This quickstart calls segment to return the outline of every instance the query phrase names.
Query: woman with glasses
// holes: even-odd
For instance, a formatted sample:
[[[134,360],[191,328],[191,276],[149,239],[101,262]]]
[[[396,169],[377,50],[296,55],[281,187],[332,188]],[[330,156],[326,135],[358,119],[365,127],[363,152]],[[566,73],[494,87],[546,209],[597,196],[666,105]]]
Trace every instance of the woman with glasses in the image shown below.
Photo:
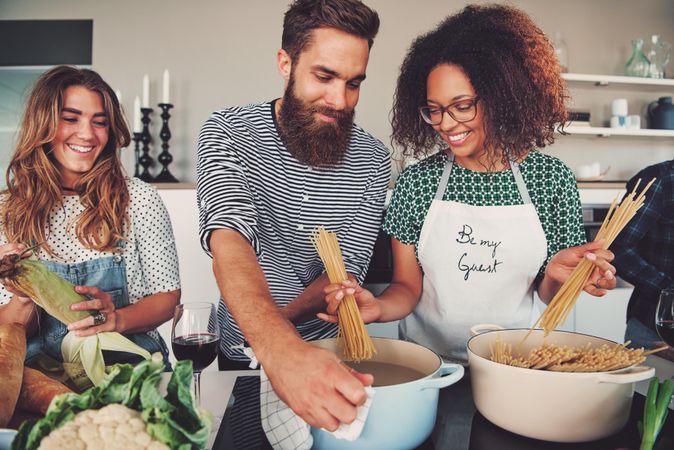
[[[400,337],[428,346],[446,358],[465,362],[470,327],[479,323],[494,323],[506,327],[529,327],[538,314],[533,307],[534,289],[547,304],[583,257],[596,263],[586,291],[599,297],[615,286],[615,269],[611,266],[612,254],[595,243],[585,244],[579,197],[573,173],[561,161],[536,150],[553,142],[555,128],[567,119],[565,87],[551,43],[530,18],[520,10],[502,5],[471,6],[443,21],[435,30],[416,39],[404,61],[398,81],[393,112],[393,141],[401,147],[404,155],[425,159],[409,167],[399,176],[383,228],[392,238],[394,272],[390,286],[377,298],[351,281],[326,288],[328,313],[334,313],[345,293],[355,293],[364,320],[385,322],[400,319]],[[320,315],[325,320],[337,320],[331,315]]]

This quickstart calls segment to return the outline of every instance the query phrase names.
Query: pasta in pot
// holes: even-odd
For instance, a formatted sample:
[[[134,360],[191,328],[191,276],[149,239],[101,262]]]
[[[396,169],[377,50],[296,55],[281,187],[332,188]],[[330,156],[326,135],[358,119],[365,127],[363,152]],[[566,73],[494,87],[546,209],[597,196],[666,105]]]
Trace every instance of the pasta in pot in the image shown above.
[[[493,362],[524,368],[562,372],[601,372],[621,369],[643,362],[649,354],[665,349],[667,346],[645,352],[643,348],[635,349],[630,349],[626,347],[629,343],[612,345],[605,344],[599,347],[591,347],[590,343],[581,347],[558,346],[553,344],[546,344],[533,348],[527,356],[513,354],[512,346],[497,338],[493,346],[490,346],[490,358]]]

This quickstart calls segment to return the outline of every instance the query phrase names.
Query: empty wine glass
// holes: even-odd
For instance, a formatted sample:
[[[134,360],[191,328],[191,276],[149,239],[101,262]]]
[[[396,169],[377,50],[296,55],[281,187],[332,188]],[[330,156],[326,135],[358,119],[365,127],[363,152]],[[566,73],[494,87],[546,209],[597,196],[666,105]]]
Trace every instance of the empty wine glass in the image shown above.
[[[220,338],[215,305],[211,303],[199,302],[176,305],[173,319],[171,340],[174,354],[177,360],[189,359],[193,362],[194,385],[194,392],[196,404],[200,407],[200,379],[201,371],[212,363],[217,356]]]
[[[656,312],[656,329],[659,335],[665,343],[667,343],[670,347],[674,347],[674,289],[664,289],[660,294]]]

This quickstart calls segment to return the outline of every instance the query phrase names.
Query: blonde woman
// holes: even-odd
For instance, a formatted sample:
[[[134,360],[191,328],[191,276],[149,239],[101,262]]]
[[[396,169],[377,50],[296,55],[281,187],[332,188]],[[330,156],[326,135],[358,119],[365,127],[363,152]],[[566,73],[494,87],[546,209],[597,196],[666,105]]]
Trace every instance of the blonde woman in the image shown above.
[[[19,322],[26,324],[29,335],[27,362],[41,353],[61,360],[60,344],[69,330],[82,337],[105,331],[118,331],[151,352],[161,351],[168,364],[168,349],[156,330],[157,326],[170,319],[180,298],[180,285],[176,250],[170,221],[163,202],[153,187],[137,179],[126,177],[119,156],[119,149],[129,145],[130,135],[117,99],[109,85],[94,71],[66,66],[58,66],[43,74],[37,81],[28,100],[15,151],[6,173],[7,188],[0,199],[0,257],[10,253],[18,253],[26,257],[34,253],[51,271],[56,272],[74,284],[76,290],[90,299],[74,305],[72,309],[93,311],[94,315],[68,326],[36,308],[26,294],[0,285],[0,323]],[[105,362],[133,361],[138,356],[114,352]]]

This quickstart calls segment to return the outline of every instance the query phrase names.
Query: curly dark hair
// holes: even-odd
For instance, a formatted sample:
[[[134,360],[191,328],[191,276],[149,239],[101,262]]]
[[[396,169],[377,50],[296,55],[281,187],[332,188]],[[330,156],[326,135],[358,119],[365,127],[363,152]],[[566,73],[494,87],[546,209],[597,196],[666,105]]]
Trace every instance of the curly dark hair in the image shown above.
[[[526,13],[513,7],[502,5],[469,5],[458,13],[447,18],[432,31],[419,37],[414,41],[403,62],[397,84],[392,113],[392,143],[400,145],[403,155],[418,157],[430,155],[442,142],[436,132],[420,118],[418,107],[426,103],[426,84],[429,73],[437,66],[445,63],[460,66],[470,80],[483,109],[487,151],[493,153],[487,157],[492,161],[523,157],[533,146],[541,148],[553,142],[555,129],[566,121],[568,114],[566,104],[569,97],[553,47],[544,33]]]
[[[368,40],[370,49],[379,29],[380,21],[377,13],[359,0],[296,0],[291,4],[284,17],[282,40],[282,47],[294,61],[311,42],[313,29],[325,27],[335,28],[345,32]]]

